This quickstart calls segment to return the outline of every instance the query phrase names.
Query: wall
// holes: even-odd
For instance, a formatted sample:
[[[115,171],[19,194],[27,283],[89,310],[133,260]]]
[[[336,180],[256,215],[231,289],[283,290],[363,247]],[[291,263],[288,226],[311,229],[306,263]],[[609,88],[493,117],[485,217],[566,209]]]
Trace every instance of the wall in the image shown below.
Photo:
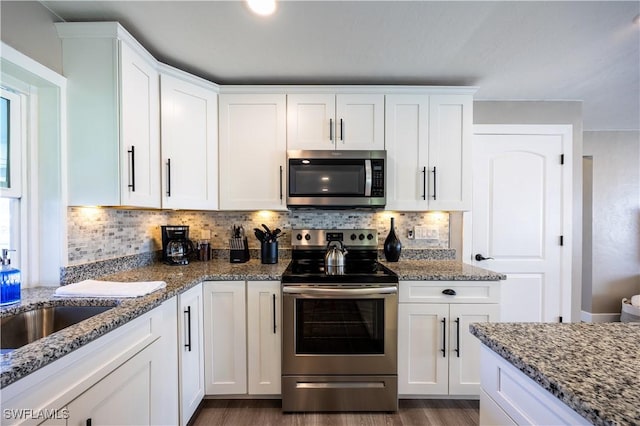
[[[584,133],[584,154],[592,158],[592,205],[586,208],[592,212],[591,235],[592,258],[586,252],[584,261],[591,272],[591,282],[585,288],[591,287],[591,310],[588,305],[583,304],[583,310],[595,314],[620,313],[620,302],[622,298],[640,294],[640,131],[590,131]]]
[[[243,225],[247,233],[250,248],[259,248],[259,244],[253,233],[253,228],[266,224],[270,229],[281,228],[286,234],[280,241],[280,248],[290,248],[291,229],[326,228],[369,228],[378,230],[379,247],[381,247],[390,227],[390,217],[394,217],[396,230],[404,248],[422,249],[435,248],[449,248],[449,215],[441,212],[395,212],[383,211],[377,212],[355,211],[227,212],[167,211],[69,207],[68,212],[68,266],[72,266],[133,255],[148,253],[161,249],[160,225],[190,225],[190,239],[197,240],[202,239],[202,230],[211,237],[212,248],[227,249],[232,225]],[[407,231],[417,225],[426,225],[437,229],[439,238],[435,240],[408,240]]]
[[[0,39],[7,44],[45,66],[57,72],[62,75],[62,47],[53,23],[60,20],[39,2],[31,1],[9,1],[1,0],[0,5]]]
[[[583,148],[582,102],[572,101],[474,101],[474,124],[568,124],[573,126],[573,157],[574,161],[573,180],[573,220],[572,287],[572,318],[576,320],[580,318],[581,302],[582,272],[582,163]],[[452,235],[457,235],[458,230],[452,230]]]

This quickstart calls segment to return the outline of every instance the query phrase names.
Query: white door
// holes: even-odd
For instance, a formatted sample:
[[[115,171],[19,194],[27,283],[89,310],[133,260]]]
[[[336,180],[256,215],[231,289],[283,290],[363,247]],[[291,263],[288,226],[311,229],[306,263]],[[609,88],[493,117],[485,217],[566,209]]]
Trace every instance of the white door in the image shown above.
[[[480,391],[480,341],[470,333],[469,328],[470,323],[495,322],[499,319],[499,304],[488,304],[477,303],[473,304],[452,304],[450,306],[449,320],[450,338],[448,347],[449,361],[449,395],[478,395]]]
[[[384,95],[370,94],[337,94],[336,99],[336,149],[349,150],[384,150]]]
[[[219,98],[219,166],[220,210],[286,210],[285,192],[286,186],[286,96],[282,94],[221,94]]]
[[[398,392],[402,395],[418,395],[422,394],[435,395],[443,395],[448,394],[448,359],[446,355],[446,347],[448,343],[447,323],[449,310],[449,304],[434,304],[400,303],[398,307]]]
[[[289,94],[287,98],[287,150],[330,150],[335,149],[335,94]]]
[[[160,130],[159,75],[154,65],[138,55],[126,43],[121,43],[121,111],[120,115],[121,131],[121,205],[160,208]]]
[[[162,207],[174,209],[192,209],[215,210],[218,206],[218,130],[217,95],[214,91],[169,75],[161,75],[161,91],[162,119],[161,123],[162,137]]]
[[[387,209],[392,210],[410,211],[415,210],[422,211],[428,209],[427,183],[428,150],[429,100],[429,95],[396,95],[386,95],[385,106],[385,145],[388,163],[387,172],[388,181],[387,190]]]
[[[203,336],[203,310],[202,283],[179,295],[178,327],[179,333],[179,345],[178,349],[180,370],[180,408],[181,424],[186,425],[197,408],[204,395],[204,359]]]
[[[472,262],[478,266],[507,274],[507,280],[501,283],[501,321],[559,322],[563,316],[566,321],[570,320],[570,226],[565,218],[570,217],[571,177],[571,130],[564,126],[476,126],[474,138],[473,197],[472,221],[473,225]],[[566,160],[561,164],[562,153]]]
[[[205,391],[207,395],[232,394],[247,394],[246,343],[245,281],[215,281],[217,282],[203,282],[204,320],[205,367]]]
[[[281,294],[279,281],[248,281],[247,286],[248,376],[248,392],[252,395],[264,394],[279,395],[281,391]]]

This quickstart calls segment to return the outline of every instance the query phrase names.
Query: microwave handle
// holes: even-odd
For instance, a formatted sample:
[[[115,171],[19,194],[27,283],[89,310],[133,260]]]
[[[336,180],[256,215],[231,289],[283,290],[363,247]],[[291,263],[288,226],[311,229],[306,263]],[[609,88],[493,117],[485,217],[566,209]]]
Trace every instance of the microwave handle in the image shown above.
[[[372,160],[369,159],[365,160],[365,192],[364,196],[366,197],[370,197],[371,196],[372,184],[372,170],[371,161]]]

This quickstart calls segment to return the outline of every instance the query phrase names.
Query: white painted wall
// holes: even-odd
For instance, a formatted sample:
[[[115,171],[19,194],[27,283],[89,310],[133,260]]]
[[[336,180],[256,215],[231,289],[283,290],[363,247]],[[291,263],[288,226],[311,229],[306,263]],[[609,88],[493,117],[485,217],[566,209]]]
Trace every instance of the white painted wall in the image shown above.
[[[592,157],[593,161],[592,190],[591,258],[585,253],[585,268],[589,268],[591,273],[591,282],[585,284],[585,289],[591,287],[591,306],[583,302],[583,310],[594,314],[607,313],[620,313],[622,298],[640,294],[640,131],[590,131],[584,133],[584,155]]]
[[[58,73],[62,75],[62,47],[53,23],[60,20],[40,3],[35,1],[4,1],[0,2],[0,39],[7,44],[22,53]]]

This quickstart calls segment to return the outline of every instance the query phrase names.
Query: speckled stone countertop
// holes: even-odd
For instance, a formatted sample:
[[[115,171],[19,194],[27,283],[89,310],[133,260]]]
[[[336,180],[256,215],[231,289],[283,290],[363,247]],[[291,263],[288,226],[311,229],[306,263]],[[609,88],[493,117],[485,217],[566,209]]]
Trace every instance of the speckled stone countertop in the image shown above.
[[[88,306],[115,306],[115,308],[59,331],[37,341],[12,351],[2,353],[0,361],[0,388],[3,388],[38,369],[158,306],[163,302],[203,281],[252,280],[279,280],[289,263],[289,259],[281,259],[279,263],[271,265],[261,264],[259,260],[253,259],[246,263],[235,264],[223,259],[216,259],[205,262],[193,262],[185,266],[171,266],[159,263],[99,277],[90,276],[86,277],[114,281],[132,282],[139,281],[164,281],[168,284],[166,288],[146,296],[130,299],[97,299],[93,298],[73,299],[52,297],[56,288],[43,288],[23,289],[21,302],[12,306],[0,308],[0,318],[5,316],[35,308],[61,305]],[[389,268],[398,273],[400,280],[495,280],[504,279],[503,275],[450,260],[402,260],[398,262],[384,262]]]
[[[607,323],[601,324],[583,323],[561,324],[517,323],[477,323],[470,326],[471,332],[487,346],[587,420],[597,425],[640,425],[640,324],[626,323]]]
[[[383,260],[380,262],[398,274],[400,280],[416,280],[437,281],[441,280],[464,281],[485,281],[506,280],[505,275],[453,260],[401,260],[397,262],[388,262]]]
[[[166,288],[142,297],[126,299],[64,298],[52,297],[56,287],[43,287],[23,290],[21,303],[0,309],[0,318],[12,314],[35,308],[64,305],[83,306],[117,306],[102,313],[10,352],[2,353],[0,361],[0,388],[3,388],[38,369],[158,306],[164,301],[204,281],[241,280],[279,280],[289,261],[268,265],[262,265],[258,259],[241,264],[235,264],[220,260],[205,262],[193,262],[187,266],[171,266],[159,263],[102,277],[105,280],[130,282],[162,280],[167,283]]]

